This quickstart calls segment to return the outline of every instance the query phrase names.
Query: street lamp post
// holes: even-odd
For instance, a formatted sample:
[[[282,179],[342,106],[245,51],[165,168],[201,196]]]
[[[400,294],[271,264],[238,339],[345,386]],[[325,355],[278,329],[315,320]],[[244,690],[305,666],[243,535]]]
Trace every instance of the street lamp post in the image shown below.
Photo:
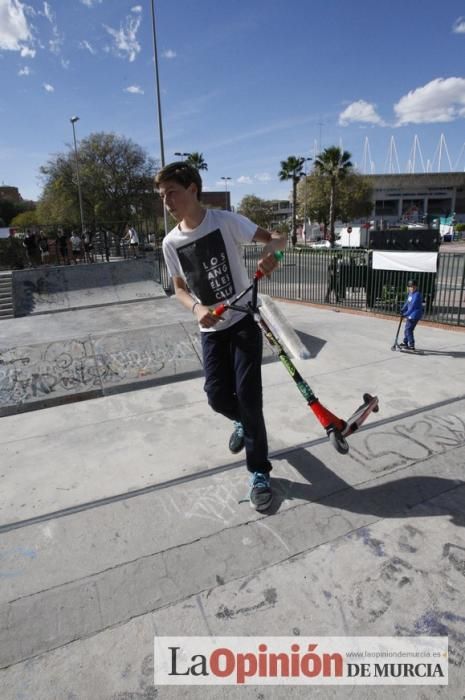
[[[228,210],[228,195],[227,197],[228,189],[228,181],[232,180],[231,179],[231,177],[227,177],[223,176],[220,178],[224,181],[225,185],[225,209]]]
[[[185,152],[186,153],[176,152],[173,154],[176,156],[180,156],[184,162],[184,158],[191,156],[191,153]]]
[[[162,168],[165,166],[163,131],[162,116],[160,92],[159,70],[158,63],[157,43],[156,34],[156,24],[155,15],[154,0],[151,0],[152,31],[154,55],[156,86],[157,105],[158,113],[159,136],[160,144],[160,155]],[[164,215],[164,221],[165,235],[167,234],[169,229],[168,222],[168,215],[166,207],[163,207]]]
[[[79,117],[75,116],[69,119],[72,125],[73,132],[74,146],[76,167],[77,183],[78,189],[78,193],[80,212],[81,228],[83,238],[85,234],[84,222],[83,209],[81,187],[80,181],[79,164],[77,148],[76,136],[75,131],[75,124],[79,119]]]
[[[304,171],[304,175],[305,179],[304,186],[304,240],[306,244],[306,229],[307,207],[307,177],[308,173]],[[310,161],[314,160],[310,157],[306,158],[305,157],[305,161]]]

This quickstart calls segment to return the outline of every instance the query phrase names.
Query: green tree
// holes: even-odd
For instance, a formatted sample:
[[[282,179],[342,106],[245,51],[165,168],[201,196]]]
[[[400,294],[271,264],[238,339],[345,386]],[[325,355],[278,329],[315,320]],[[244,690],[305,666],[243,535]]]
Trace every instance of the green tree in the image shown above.
[[[203,154],[198,152],[193,152],[186,158],[186,162],[188,163],[200,171],[203,170],[208,170],[208,166],[203,157]]]
[[[37,214],[37,210],[32,210],[30,211],[26,211],[16,215],[11,222],[11,226],[16,228],[23,229],[29,228],[35,226],[39,224],[39,220]]]
[[[355,219],[365,218],[370,216],[373,210],[373,199],[372,201],[373,189],[371,183],[367,178],[357,173],[352,171],[345,176],[339,187],[338,202],[336,209],[336,216],[344,221],[350,222]]]
[[[99,222],[120,222],[121,232],[125,222],[137,218],[154,216],[155,195],[153,187],[153,177],[155,170],[155,163],[140,146],[129,139],[110,133],[93,133],[80,142],[78,152],[79,171],[85,223],[95,225]],[[39,205],[39,221],[44,222],[76,226],[80,220],[75,157],[74,149],[70,148],[68,153],[55,155],[40,169],[44,179],[44,189]]]
[[[344,221],[351,221],[355,219],[367,217],[371,214],[373,206],[372,199],[372,187],[368,179],[355,172],[350,172],[339,182],[334,214],[335,218]],[[303,211],[306,197],[306,210],[311,219],[327,226],[329,225],[329,218],[331,191],[330,178],[322,177],[315,171],[307,177],[307,187],[303,181],[299,183],[297,193],[300,211]]]
[[[18,212],[17,208],[15,205],[15,203],[8,199],[0,199],[0,219],[3,223],[2,224],[4,227],[8,226],[13,218]]]
[[[237,211],[251,220],[259,226],[268,230],[272,225],[274,212],[272,202],[267,200],[262,199],[254,195],[245,195],[239,204]]]
[[[314,169],[319,176],[328,180],[329,184],[329,220],[330,238],[331,246],[334,246],[335,240],[335,232],[334,227],[336,215],[336,203],[338,188],[341,181],[352,171],[351,154],[346,151],[342,151],[339,147],[333,146],[327,148],[315,158]]]
[[[3,197],[0,201],[0,219],[3,223],[0,225],[8,227],[17,215],[35,208],[35,204],[31,201],[25,200],[18,202]]]
[[[292,244],[295,246],[297,242],[296,225],[297,185],[301,177],[305,160],[303,157],[289,156],[286,161],[281,161],[281,169],[279,173],[279,177],[281,181],[292,179],[292,231],[291,236]]]

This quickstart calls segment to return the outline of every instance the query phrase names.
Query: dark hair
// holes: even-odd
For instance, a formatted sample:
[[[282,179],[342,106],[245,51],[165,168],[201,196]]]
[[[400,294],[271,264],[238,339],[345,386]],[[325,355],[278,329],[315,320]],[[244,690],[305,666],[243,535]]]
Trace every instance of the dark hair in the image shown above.
[[[416,280],[413,279],[410,279],[409,281],[408,279],[407,286],[417,286],[417,284]]]
[[[169,180],[174,181],[186,189],[193,183],[197,186],[197,199],[200,200],[202,191],[202,181],[199,173],[197,169],[188,163],[181,161],[179,162],[174,162],[163,167],[155,176],[155,184],[157,188],[163,183]]]

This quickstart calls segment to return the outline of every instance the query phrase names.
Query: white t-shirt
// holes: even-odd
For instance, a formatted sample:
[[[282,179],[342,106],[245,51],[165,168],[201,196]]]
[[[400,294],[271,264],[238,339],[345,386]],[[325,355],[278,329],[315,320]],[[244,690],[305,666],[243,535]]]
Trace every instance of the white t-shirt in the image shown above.
[[[170,277],[178,276],[184,279],[193,297],[202,304],[211,308],[234,299],[237,295],[251,284],[242,258],[241,243],[251,242],[257,230],[257,225],[244,216],[227,211],[207,209],[203,220],[199,226],[192,230],[181,230],[179,225],[172,229],[163,241],[163,252]],[[230,310],[223,315],[223,321],[208,329],[201,328],[202,333],[226,329],[244,317],[240,311]],[[251,297],[250,293],[238,302],[244,306]]]
[[[73,235],[70,240],[71,242],[72,250],[75,251],[79,251],[81,247],[81,239],[78,235]]]
[[[138,244],[139,242],[138,235],[135,229],[131,227],[128,231],[129,235],[130,244]]]

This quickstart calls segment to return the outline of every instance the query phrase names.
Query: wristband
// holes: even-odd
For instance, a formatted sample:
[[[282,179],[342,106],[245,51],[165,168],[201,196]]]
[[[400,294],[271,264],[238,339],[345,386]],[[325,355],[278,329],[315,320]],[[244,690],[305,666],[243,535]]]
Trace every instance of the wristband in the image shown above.
[[[196,306],[200,304],[199,303],[198,301],[195,301],[192,306],[191,308],[191,312],[194,313],[195,309]]]

